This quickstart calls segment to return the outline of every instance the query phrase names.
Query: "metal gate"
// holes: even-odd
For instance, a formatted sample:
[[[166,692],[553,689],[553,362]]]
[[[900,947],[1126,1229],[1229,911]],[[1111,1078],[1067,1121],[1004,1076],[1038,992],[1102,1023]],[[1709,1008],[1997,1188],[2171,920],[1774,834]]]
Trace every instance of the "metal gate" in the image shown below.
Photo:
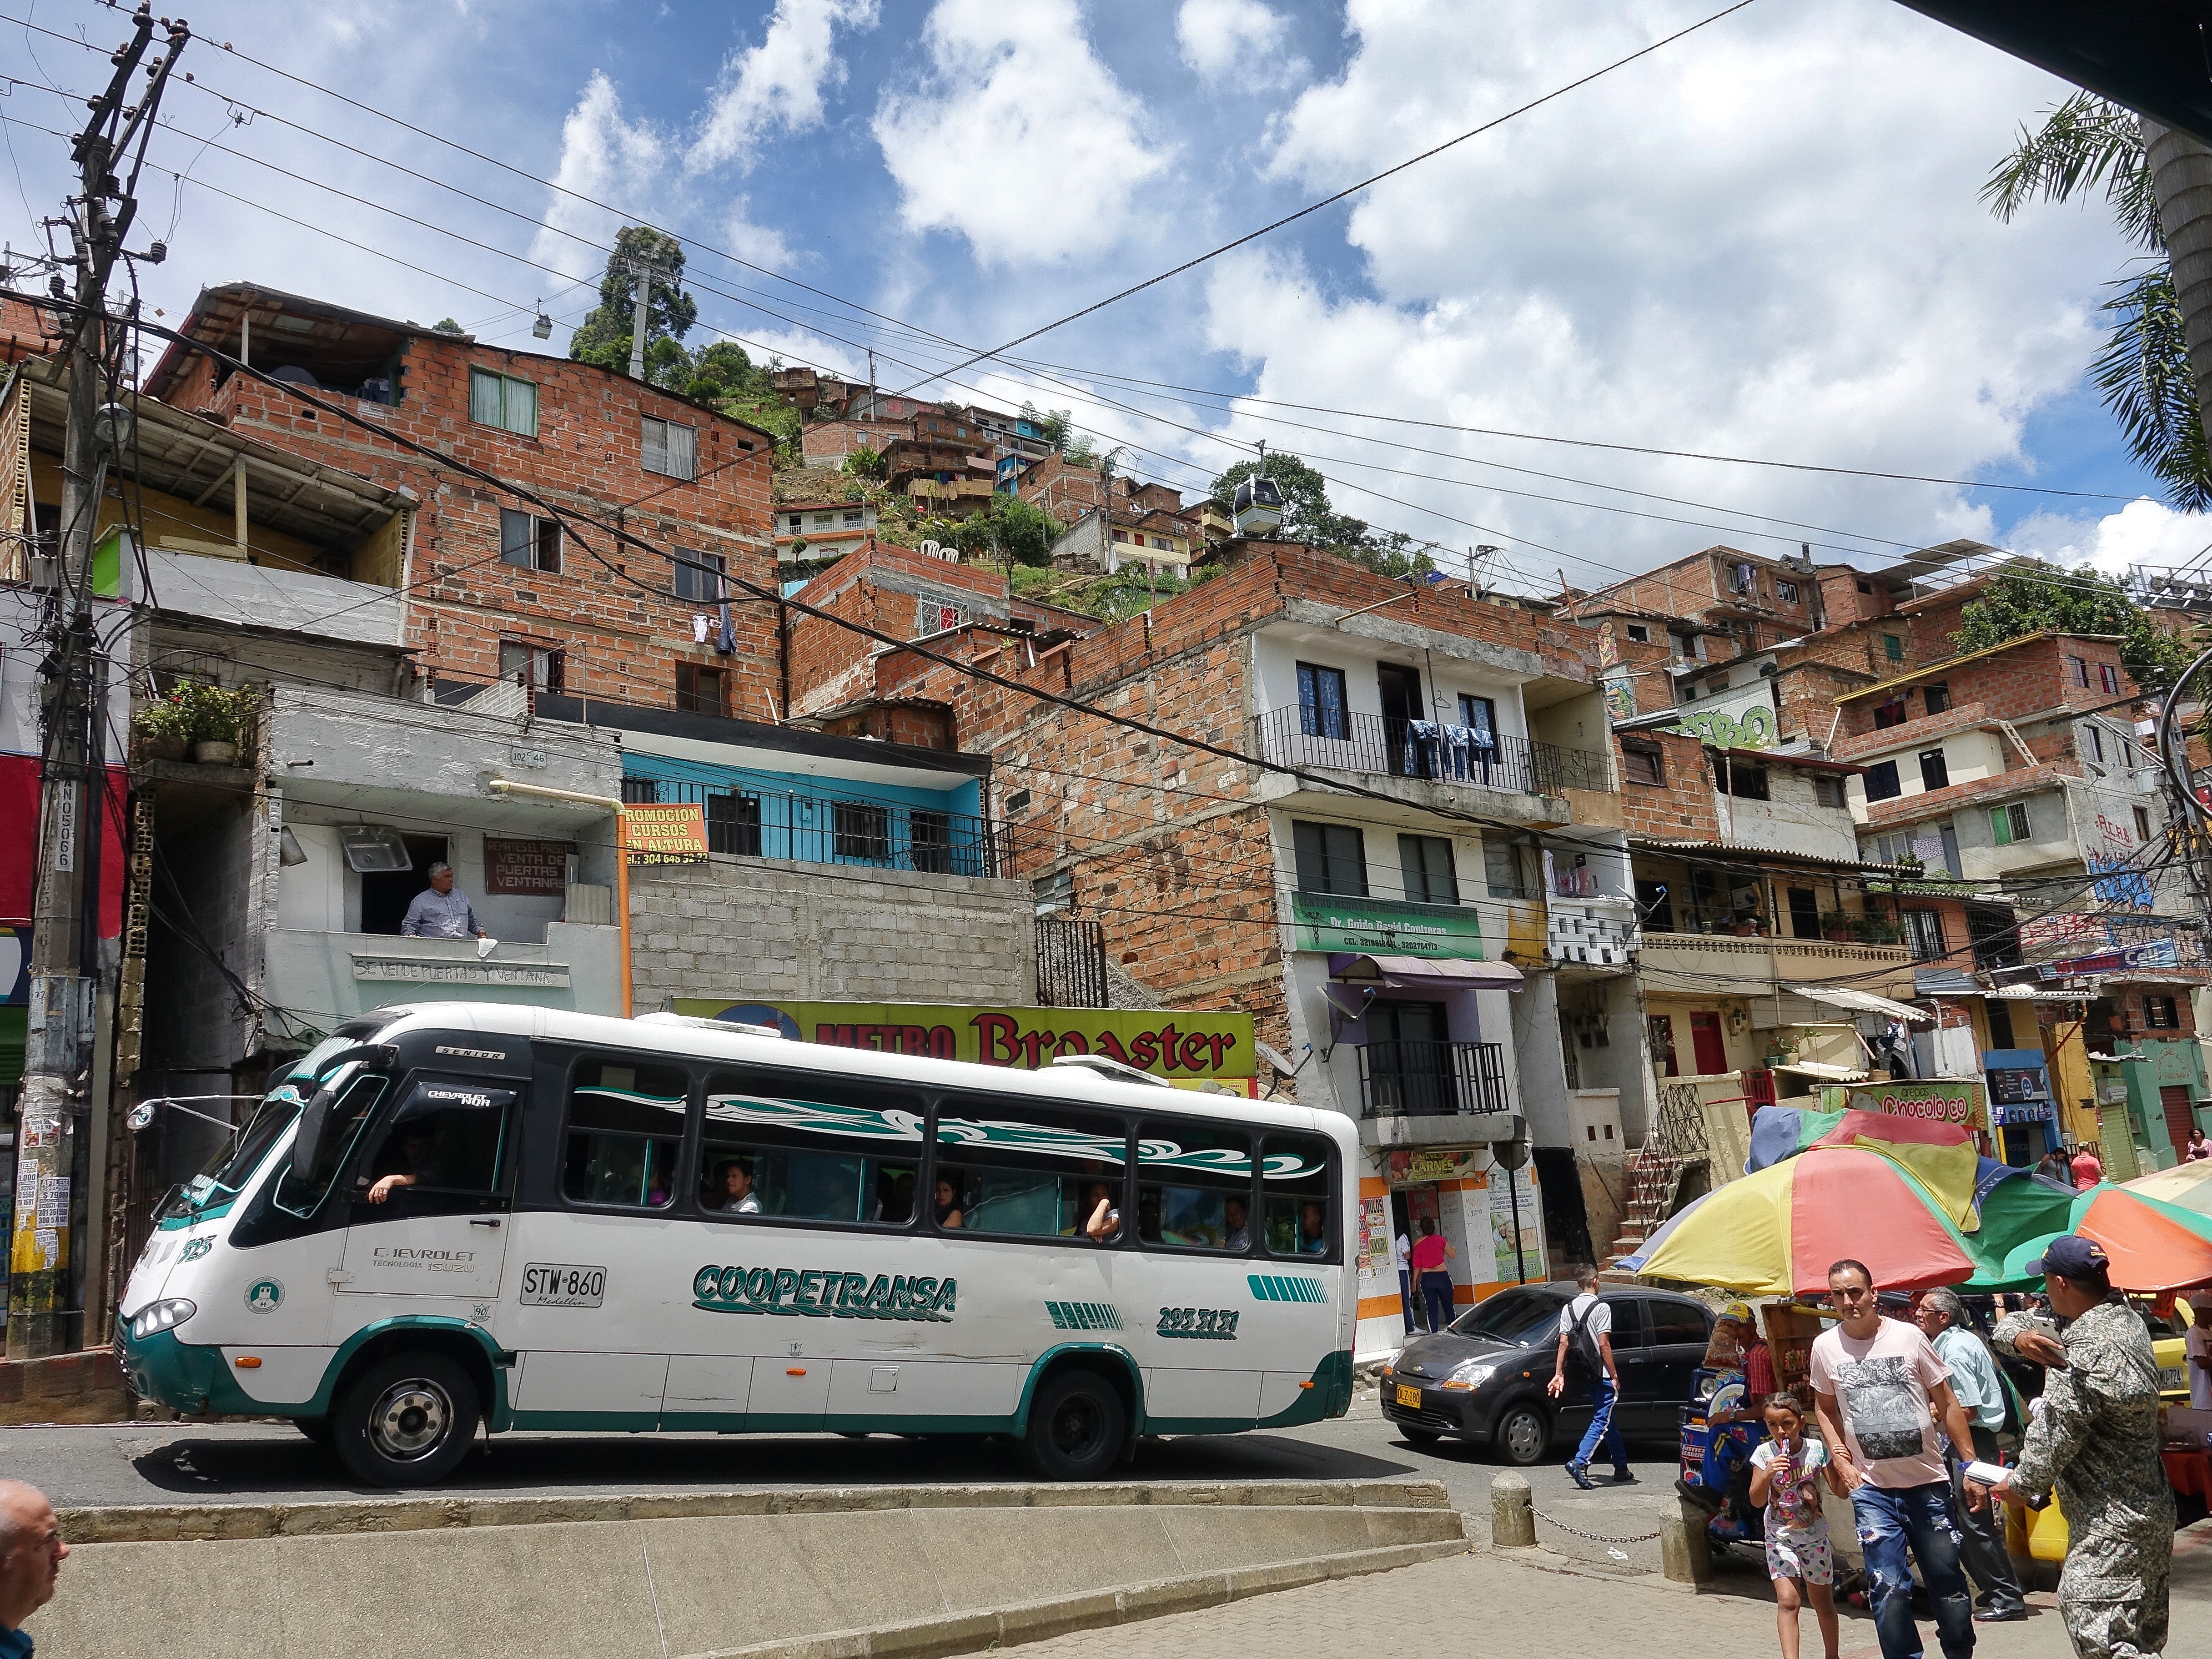
[[[1103,1007],[1108,1005],[1105,950],[1101,921],[1042,915],[1036,917],[1036,978],[1039,1002],[1047,1006]]]

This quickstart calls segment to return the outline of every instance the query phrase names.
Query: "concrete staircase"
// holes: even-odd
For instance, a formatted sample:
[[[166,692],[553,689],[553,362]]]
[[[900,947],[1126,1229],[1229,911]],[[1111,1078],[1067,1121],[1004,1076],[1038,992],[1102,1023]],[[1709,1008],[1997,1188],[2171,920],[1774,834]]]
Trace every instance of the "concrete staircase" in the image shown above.
[[[1606,1257],[1608,1263],[1636,1252],[1666,1218],[1684,1170],[1691,1161],[1690,1158],[1663,1152],[1648,1141],[1630,1160],[1620,1232]],[[1626,1282],[1635,1276],[1607,1267],[1601,1277]]]

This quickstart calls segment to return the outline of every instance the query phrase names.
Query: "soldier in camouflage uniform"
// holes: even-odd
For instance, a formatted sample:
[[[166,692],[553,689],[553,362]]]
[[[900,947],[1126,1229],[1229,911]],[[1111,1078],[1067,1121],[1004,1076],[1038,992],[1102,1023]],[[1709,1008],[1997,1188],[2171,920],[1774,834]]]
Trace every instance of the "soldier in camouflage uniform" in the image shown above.
[[[1992,1343],[1999,1351],[2050,1367],[2041,1407],[2025,1436],[2017,1466],[1993,1493],[2013,1501],[2044,1498],[2056,1486],[2070,1537],[2059,1586],[2058,1607],[2080,1659],[2157,1659],[2168,1629],[2168,1583],[2177,1514],[2159,1454],[2159,1370],[2144,1322],[2125,1303],[2111,1297],[2105,1253],[2092,1240],[2069,1235],[2055,1240],[2031,1271],[2044,1273],[2053,1311],[2069,1321],[2062,1338],[2030,1316],[2012,1315],[1996,1326]]]

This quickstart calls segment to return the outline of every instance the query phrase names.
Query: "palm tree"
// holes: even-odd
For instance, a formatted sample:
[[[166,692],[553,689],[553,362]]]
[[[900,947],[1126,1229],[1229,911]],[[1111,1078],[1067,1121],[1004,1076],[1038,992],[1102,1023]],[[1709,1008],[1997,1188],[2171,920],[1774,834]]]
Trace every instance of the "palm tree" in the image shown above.
[[[2082,90],[2046,112],[2039,130],[2022,128],[2017,146],[1995,167],[1981,193],[1996,217],[2006,223],[2030,203],[2072,201],[2101,187],[2122,232],[2143,250],[2133,270],[2109,284],[2115,293],[2100,308],[2111,315],[2107,341],[2091,364],[2093,380],[2119,424],[2132,455],[2163,483],[2169,503],[2183,512],[2212,510],[2212,465],[2187,355],[2184,327],[2138,118],[2131,110]]]

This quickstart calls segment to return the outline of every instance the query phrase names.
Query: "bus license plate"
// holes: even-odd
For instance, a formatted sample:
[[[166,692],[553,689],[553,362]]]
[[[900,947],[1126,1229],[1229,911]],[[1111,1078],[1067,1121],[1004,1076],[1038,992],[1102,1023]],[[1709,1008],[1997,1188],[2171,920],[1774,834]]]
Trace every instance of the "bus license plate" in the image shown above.
[[[1421,1395],[1419,1389],[1398,1384],[1395,1389],[1396,1403],[1407,1408],[1419,1409],[1421,1403]]]
[[[607,1270],[601,1267],[558,1264],[530,1264],[524,1268],[520,1301],[526,1305],[596,1308],[602,1305]]]

